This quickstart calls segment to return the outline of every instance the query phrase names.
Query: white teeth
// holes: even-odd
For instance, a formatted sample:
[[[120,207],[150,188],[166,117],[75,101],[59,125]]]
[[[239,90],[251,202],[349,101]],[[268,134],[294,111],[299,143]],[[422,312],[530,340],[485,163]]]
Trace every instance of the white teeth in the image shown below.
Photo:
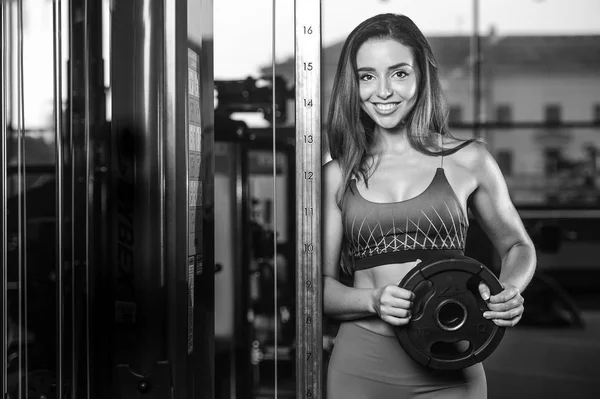
[[[388,111],[394,108],[398,103],[385,103],[387,104],[377,103],[379,104],[375,104],[377,108],[384,111]]]

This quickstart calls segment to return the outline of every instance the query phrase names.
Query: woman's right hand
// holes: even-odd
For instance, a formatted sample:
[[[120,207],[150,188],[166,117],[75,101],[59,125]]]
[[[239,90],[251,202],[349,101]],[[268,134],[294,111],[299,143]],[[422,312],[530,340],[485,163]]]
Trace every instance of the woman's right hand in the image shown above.
[[[407,325],[411,318],[411,309],[415,295],[411,291],[401,288],[398,285],[390,284],[373,290],[373,304],[375,311],[383,321],[395,326]]]

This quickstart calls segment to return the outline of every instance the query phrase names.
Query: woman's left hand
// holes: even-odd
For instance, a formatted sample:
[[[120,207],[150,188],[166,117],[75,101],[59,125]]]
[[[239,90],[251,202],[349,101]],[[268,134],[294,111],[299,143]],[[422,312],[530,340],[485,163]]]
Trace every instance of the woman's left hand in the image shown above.
[[[483,313],[484,318],[490,319],[497,325],[503,327],[511,327],[516,325],[521,318],[524,310],[524,298],[522,297],[518,288],[509,284],[502,284],[504,290],[496,295],[490,295],[490,288],[482,282],[479,285],[479,291],[482,297],[487,303],[489,310]]]

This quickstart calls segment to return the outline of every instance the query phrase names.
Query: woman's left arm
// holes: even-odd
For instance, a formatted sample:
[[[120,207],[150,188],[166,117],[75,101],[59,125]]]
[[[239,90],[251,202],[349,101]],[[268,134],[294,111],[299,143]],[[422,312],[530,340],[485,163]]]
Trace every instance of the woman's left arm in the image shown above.
[[[534,246],[511,200],[505,180],[496,162],[488,151],[479,146],[474,169],[478,184],[471,197],[471,209],[501,257],[501,269],[499,280],[504,289],[501,293],[490,297],[489,288],[482,284],[479,288],[483,298],[489,297],[488,304],[490,311],[483,313],[501,326],[514,326],[520,319],[523,312],[523,299],[521,295],[533,277],[536,265],[536,254]]]

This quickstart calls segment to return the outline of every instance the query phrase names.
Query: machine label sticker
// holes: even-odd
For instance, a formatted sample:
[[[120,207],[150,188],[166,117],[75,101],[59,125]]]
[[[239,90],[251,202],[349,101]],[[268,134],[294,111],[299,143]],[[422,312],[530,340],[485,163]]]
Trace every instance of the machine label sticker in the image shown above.
[[[193,333],[194,311],[194,281],[195,277],[194,273],[195,265],[195,257],[191,255],[188,259],[188,355],[193,352]]]
[[[202,275],[203,273],[203,254],[197,254],[196,257],[196,275]]]
[[[202,204],[203,202],[202,191],[202,143],[200,91],[199,58],[197,53],[188,48],[188,142],[188,225],[189,242],[188,253],[189,257],[194,255],[202,250],[202,222],[203,213]]]

